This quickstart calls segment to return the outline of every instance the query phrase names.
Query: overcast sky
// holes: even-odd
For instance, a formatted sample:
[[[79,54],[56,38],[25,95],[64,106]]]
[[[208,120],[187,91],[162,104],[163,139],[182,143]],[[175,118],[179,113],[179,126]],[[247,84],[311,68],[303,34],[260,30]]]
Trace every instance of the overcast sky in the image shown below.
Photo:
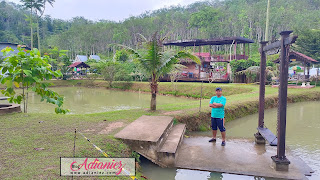
[[[198,1],[204,1],[202,0],[55,0],[53,9],[50,5],[47,5],[45,14],[51,15],[53,18],[57,18],[67,20],[77,16],[82,16],[88,19],[94,20],[98,20],[102,19],[109,20],[120,21],[132,16],[140,15],[146,11],[159,9],[165,7],[169,7],[173,5],[180,5],[184,6]],[[21,0],[6,0],[12,2],[19,3]]]

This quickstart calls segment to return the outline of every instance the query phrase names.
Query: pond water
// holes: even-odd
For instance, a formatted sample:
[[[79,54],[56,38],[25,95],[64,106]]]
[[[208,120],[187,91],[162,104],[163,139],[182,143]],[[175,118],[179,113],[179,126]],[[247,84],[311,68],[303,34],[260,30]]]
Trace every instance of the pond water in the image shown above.
[[[320,101],[316,102],[309,102],[290,104],[288,105],[287,114],[287,123],[286,144],[292,151],[296,155],[303,159],[315,172],[311,177],[307,177],[311,180],[320,180]],[[191,180],[198,179],[196,180],[219,179],[227,180],[240,179],[246,180],[267,179],[273,179],[271,178],[256,177],[248,176],[234,175],[222,173],[217,173],[202,171],[178,169],[174,168],[161,168],[155,165],[146,159],[142,158],[142,165],[143,173],[149,178],[156,180],[166,179],[187,180]],[[253,134],[256,133],[256,128],[258,124],[258,114],[252,115],[237,119],[233,121],[226,123],[227,134],[227,138],[250,138],[254,139]],[[276,133],[277,117],[277,108],[272,109],[265,110],[265,124],[272,132]],[[212,136],[210,130],[205,132],[194,132],[188,134],[191,136]]]
[[[52,89],[65,97],[64,108],[70,109],[70,114],[82,114],[103,112],[119,110],[133,109],[146,108],[150,107],[151,93],[145,93],[122,91],[110,90],[102,88],[97,88],[73,87],[63,87],[61,88],[52,88]],[[28,108],[28,112],[54,113],[55,105],[49,104],[44,102],[40,102],[41,97],[31,92],[29,93]],[[165,96],[157,95],[157,105],[162,105],[174,103],[180,103],[189,102],[192,100],[185,98],[181,98],[170,96]],[[23,111],[23,104],[21,108]]]

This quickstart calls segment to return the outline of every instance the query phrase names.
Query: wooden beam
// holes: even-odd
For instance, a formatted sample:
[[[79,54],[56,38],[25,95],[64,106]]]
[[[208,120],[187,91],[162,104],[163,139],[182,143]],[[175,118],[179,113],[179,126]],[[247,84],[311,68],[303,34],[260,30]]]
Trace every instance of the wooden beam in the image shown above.
[[[277,48],[281,47],[281,41],[277,41],[268,45],[263,48],[263,51],[267,51]],[[286,38],[284,41],[284,45],[288,45],[294,43],[298,37],[299,36],[293,36]]]

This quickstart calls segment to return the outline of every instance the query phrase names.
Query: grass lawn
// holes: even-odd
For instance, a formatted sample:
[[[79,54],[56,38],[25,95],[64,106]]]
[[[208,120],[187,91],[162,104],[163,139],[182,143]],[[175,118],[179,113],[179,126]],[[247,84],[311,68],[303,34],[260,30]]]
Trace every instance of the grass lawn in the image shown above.
[[[0,138],[1,142],[0,151],[0,175],[1,179],[66,179],[59,176],[60,170],[60,157],[73,157],[74,130],[76,128],[84,134],[94,143],[112,157],[132,157],[137,156],[132,153],[128,147],[120,141],[116,139],[112,136],[122,128],[142,115],[161,115],[172,112],[174,116],[181,114],[189,114],[196,113],[199,109],[200,99],[194,99],[187,103],[180,103],[158,106],[158,112],[151,112],[142,109],[136,110],[127,110],[101,113],[80,115],[62,115],[39,113],[30,113],[26,114],[20,113],[1,115],[0,120]],[[227,103],[226,108],[236,107],[238,104],[249,103],[258,99],[259,85],[231,84],[203,84],[203,95],[207,98],[211,97],[214,93],[215,87],[219,86],[223,88],[223,92],[227,99]],[[185,96],[196,97],[200,94],[201,83],[178,83],[175,92],[171,83],[160,83],[159,91],[163,94],[171,94],[167,92],[173,92],[177,95],[185,94]],[[95,148],[78,133],[76,143],[76,157],[103,157]],[[129,86],[120,82],[116,82],[115,86],[120,89],[148,91],[148,83],[133,83]],[[289,89],[289,96],[303,95],[307,99],[308,94],[320,93],[320,87],[312,89]],[[54,83],[59,86],[80,85],[85,86],[89,85],[82,81],[72,81],[62,82],[58,81]],[[276,96],[278,92],[277,88],[266,87],[266,97],[272,97]],[[208,105],[209,100],[202,100],[202,112],[210,112]],[[92,86],[107,87],[107,83],[103,81],[96,81]],[[126,177],[113,179],[131,179]],[[45,148],[42,150],[35,150],[35,148]],[[141,173],[137,171],[137,176],[140,177]]]

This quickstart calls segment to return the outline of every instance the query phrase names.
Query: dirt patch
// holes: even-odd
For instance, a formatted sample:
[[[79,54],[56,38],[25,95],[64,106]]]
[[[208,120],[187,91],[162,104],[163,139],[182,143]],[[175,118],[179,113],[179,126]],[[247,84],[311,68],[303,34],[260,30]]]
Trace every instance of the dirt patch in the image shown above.
[[[184,112],[181,110],[177,110],[179,111],[173,111],[162,113],[164,115],[172,115],[181,114]]]
[[[84,132],[94,132],[96,130],[94,129],[86,129],[88,130],[84,130]]]
[[[98,133],[99,134],[108,134],[115,129],[119,128],[124,126],[124,123],[122,122],[114,122],[109,124],[103,129],[103,130]]]

